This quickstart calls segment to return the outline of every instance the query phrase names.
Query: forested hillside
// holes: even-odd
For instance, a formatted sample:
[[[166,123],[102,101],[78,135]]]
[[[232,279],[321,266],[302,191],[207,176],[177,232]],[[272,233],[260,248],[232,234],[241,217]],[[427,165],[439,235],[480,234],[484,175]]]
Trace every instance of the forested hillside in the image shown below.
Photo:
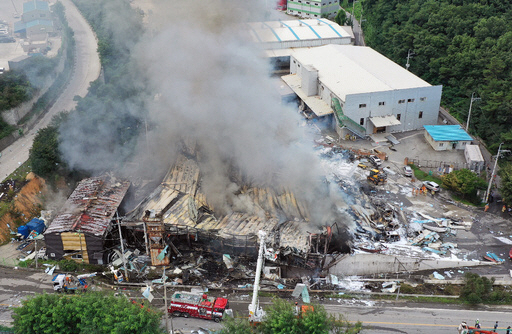
[[[491,151],[496,151],[500,142],[504,141],[508,149],[512,148],[512,2],[503,0],[363,0],[365,21],[363,27],[365,32],[367,44],[400,64],[405,65],[409,49],[416,55],[410,60],[410,70],[433,85],[443,84],[443,105],[464,124],[467,119],[471,95],[473,92],[482,99],[473,103],[470,126],[471,134],[477,134],[486,141]]]

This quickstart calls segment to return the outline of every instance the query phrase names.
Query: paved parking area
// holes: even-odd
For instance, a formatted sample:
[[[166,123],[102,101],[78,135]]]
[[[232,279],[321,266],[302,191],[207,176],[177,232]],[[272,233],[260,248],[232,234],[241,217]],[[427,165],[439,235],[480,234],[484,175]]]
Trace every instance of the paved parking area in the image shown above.
[[[10,1],[0,1],[0,20],[6,22],[8,25],[11,33],[11,35],[14,27],[14,22],[20,20],[23,6],[23,0],[14,0]],[[8,61],[17,57],[25,54],[18,40],[14,43],[0,43],[0,67],[8,69]]]
[[[405,158],[423,161],[427,161],[451,163],[456,163],[460,164],[465,163],[464,150],[440,151],[435,151],[426,140],[424,136],[424,130],[417,130],[407,132],[393,134],[400,142],[400,144],[392,146],[393,151],[389,142],[379,145],[370,140],[357,139],[356,141],[352,141],[340,140],[338,143],[345,148],[372,150],[377,150],[388,154],[388,162],[400,167],[404,165]],[[334,132],[330,137],[339,138]]]

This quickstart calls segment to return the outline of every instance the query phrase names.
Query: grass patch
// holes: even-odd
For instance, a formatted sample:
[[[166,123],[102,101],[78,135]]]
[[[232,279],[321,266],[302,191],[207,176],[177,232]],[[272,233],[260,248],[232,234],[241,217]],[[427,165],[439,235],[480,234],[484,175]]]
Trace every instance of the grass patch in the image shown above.
[[[425,172],[418,167],[412,164],[410,166],[413,170],[415,178],[421,181],[430,181],[435,182],[440,185],[442,184],[442,179],[433,175],[429,175],[429,173]]]

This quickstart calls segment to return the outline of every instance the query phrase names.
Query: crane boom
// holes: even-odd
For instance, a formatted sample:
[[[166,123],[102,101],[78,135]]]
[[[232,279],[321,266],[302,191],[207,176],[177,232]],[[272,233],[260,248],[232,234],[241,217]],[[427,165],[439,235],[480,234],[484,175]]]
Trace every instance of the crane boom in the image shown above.
[[[249,307],[249,320],[252,322],[260,322],[265,315],[265,313],[262,308],[259,307],[258,294],[261,275],[264,260],[263,256],[265,245],[266,232],[261,230],[257,233],[259,234],[260,242],[258,257],[255,275],[255,279],[254,283],[252,301]]]

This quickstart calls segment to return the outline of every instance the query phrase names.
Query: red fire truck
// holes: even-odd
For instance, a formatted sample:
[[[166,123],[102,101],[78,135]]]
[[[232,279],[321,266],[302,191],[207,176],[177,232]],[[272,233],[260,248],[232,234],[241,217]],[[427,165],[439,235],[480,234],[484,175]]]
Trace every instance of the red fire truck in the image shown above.
[[[190,317],[194,317],[211,320],[212,319],[216,322],[220,322],[229,306],[228,300],[224,298],[220,298],[210,297],[205,294],[196,294],[188,292],[177,292],[172,295],[170,307],[168,308],[168,312],[175,316],[182,316],[186,318]]]

